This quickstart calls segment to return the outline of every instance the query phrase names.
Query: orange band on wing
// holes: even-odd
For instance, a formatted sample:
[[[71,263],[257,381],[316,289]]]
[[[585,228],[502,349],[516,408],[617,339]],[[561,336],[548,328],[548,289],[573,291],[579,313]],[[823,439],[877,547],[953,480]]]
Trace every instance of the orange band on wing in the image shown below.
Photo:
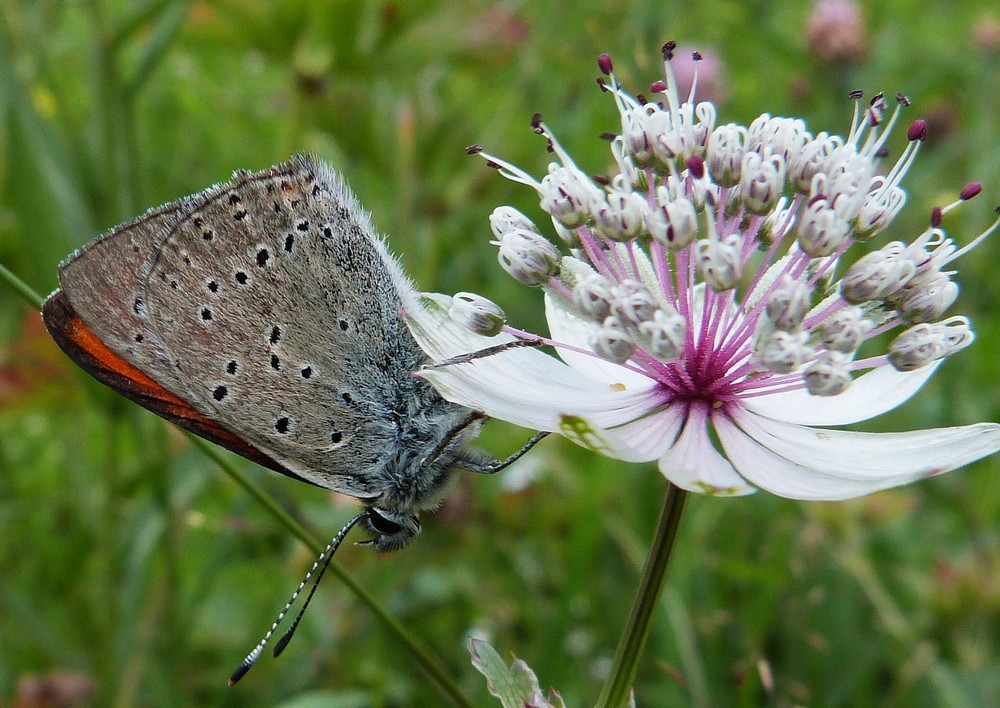
[[[220,445],[259,464],[299,480],[309,482],[286,468],[230,431],[204,415],[112,350],[87,326],[75,311],[64,292],[60,290],[51,295],[45,302],[42,313],[46,327],[57,344],[74,362],[99,381],[129,399],[158,415],[210,441]]]
[[[75,312],[73,317],[63,323],[63,335],[80,350],[88,355],[107,372],[128,381],[134,388],[142,390],[145,395],[182,409],[190,410],[193,417],[200,417],[207,422],[201,415],[182,400],[124,359],[104,344],[89,327],[88,328]]]

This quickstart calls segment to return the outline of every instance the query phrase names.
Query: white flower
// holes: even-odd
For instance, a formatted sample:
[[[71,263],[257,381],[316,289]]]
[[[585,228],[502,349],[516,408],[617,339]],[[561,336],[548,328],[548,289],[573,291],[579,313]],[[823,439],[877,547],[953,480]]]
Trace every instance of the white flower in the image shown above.
[[[559,161],[542,181],[492,155],[483,155],[506,176],[536,189],[562,240],[574,248],[556,265],[550,254],[530,283],[542,286],[549,334],[544,337],[505,326],[496,337],[476,334],[450,315],[452,297],[425,294],[423,308],[406,313],[412,334],[435,364],[418,373],[449,400],[529,428],[556,432],[601,454],[627,461],[656,461],[665,477],[685,490],[736,496],[760,489],[796,499],[844,499],[947,472],[1000,450],[1000,425],[993,423],[898,433],[859,433],[814,426],[839,426],[869,419],[902,404],[918,391],[946,358],[972,342],[968,319],[956,315],[935,324],[958,292],[944,266],[984,239],[998,224],[961,250],[940,229],[941,216],[979,191],[970,184],[956,203],[934,211],[931,227],[908,245],[897,241],[836,277],[836,268],[860,259],[850,246],[870,239],[890,223],[906,197],[899,186],[923,139],[922,122],[909,128],[910,145],[885,178],[875,176],[886,135],[907,103],[902,96],[883,130],[884,99],[879,95],[856,117],[847,138],[811,134],[802,121],[763,116],[749,128],[729,124],[713,131],[715,108],[678,97],[670,67],[673,45],[663,47],[667,80],[653,85],[665,98],[658,107],[648,109],[622,91],[605,56],[599,63],[622,116],[622,134],[611,142],[620,174],[599,184],[584,176],[539,119],[533,128],[547,138]],[[522,340],[554,346],[558,358],[533,347],[497,347]],[[888,352],[876,350],[880,335],[897,330]],[[553,175],[565,175],[560,200],[552,198]]]

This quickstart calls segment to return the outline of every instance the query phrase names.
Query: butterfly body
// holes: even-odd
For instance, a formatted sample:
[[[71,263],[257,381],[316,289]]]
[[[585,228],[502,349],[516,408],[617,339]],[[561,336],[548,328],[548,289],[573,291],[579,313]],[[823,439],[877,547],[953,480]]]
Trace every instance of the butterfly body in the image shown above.
[[[442,398],[429,384],[411,374],[429,362],[406,328],[401,312],[420,306],[414,288],[339,175],[319,160],[300,156],[258,173],[236,172],[233,181],[158,208],[112,230],[70,256],[60,267],[60,288],[46,302],[42,317],[56,341],[76,362],[102,382],[163,417],[266,466],[303,481],[360,498],[370,513],[362,520],[380,550],[399,548],[419,532],[418,511],[435,506],[446,492],[455,468],[494,472],[495,461],[467,445],[478,432],[482,416]]]

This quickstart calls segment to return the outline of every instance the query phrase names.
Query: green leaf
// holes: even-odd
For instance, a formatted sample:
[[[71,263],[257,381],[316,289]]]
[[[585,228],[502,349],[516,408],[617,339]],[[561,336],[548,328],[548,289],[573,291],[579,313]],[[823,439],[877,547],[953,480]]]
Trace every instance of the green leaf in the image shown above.
[[[468,646],[473,666],[486,677],[488,690],[492,696],[499,698],[504,708],[564,708],[565,704],[558,693],[550,690],[548,697],[543,695],[535,674],[526,663],[516,657],[509,668],[499,654],[485,641],[474,637],[469,640]]]

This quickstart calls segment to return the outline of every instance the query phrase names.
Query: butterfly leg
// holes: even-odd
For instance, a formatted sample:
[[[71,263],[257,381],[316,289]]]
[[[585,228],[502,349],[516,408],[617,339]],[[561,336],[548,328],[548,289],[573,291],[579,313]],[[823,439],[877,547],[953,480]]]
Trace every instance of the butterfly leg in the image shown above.
[[[456,465],[469,471],[480,474],[494,474],[503,470],[515,462],[534,447],[540,440],[549,435],[549,431],[541,431],[536,433],[518,450],[509,456],[501,460],[497,460],[486,454],[475,450],[463,451],[462,457],[456,461]]]
[[[543,345],[542,341],[530,339],[520,339],[485,348],[477,351],[469,352],[437,362],[429,364],[423,367],[424,370],[429,370],[438,369],[459,364],[468,363],[483,358],[502,353],[509,350],[527,347],[538,347]]]

